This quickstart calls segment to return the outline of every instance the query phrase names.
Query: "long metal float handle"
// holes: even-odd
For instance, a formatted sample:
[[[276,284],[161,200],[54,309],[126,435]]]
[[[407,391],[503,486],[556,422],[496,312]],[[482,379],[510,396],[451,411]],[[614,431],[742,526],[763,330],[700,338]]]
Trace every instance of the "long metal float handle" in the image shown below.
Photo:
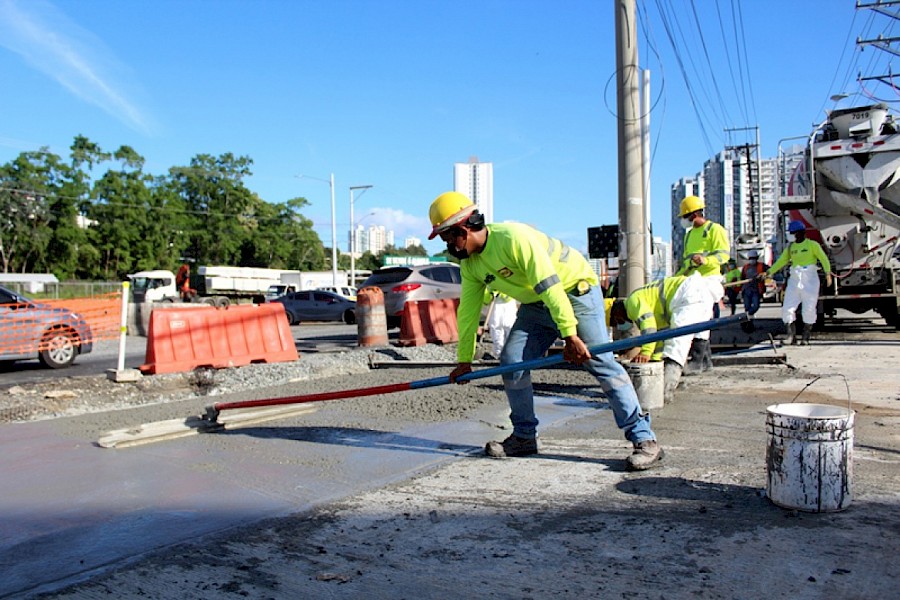
[[[224,410],[313,402],[375,395],[440,386],[450,384],[449,375],[435,378],[378,386],[269,399],[220,403],[207,407],[204,419],[215,422],[220,412]],[[722,327],[748,319],[746,313],[707,321],[676,328],[663,330],[653,333],[598,345],[588,348],[592,355],[622,350],[642,345]],[[473,371],[457,378],[457,381],[468,381],[500,375],[521,370],[530,370],[548,367],[565,361],[561,353],[535,359]]]

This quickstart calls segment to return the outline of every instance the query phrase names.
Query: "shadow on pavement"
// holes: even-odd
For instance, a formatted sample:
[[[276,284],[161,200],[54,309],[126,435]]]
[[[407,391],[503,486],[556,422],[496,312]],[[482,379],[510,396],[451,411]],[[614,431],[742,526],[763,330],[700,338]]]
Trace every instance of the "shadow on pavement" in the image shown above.
[[[312,427],[249,427],[221,433],[220,435],[239,435],[255,437],[263,439],[281,439],[360,448],[393,450],[449,456],[462,456],[481,451],[481,446],[453,444],[437,440],[409,436],[392,432],[369,429],[320,426]]]

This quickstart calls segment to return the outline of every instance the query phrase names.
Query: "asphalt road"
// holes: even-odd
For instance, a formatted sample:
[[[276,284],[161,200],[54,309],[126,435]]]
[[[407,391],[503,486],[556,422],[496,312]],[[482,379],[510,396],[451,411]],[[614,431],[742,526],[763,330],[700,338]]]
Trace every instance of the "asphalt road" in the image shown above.
[[[118,367],[119,347],[119,340],[103,340],[96,343],[91,353],[78,357],[73,365],[68,368],[55,370],[43,367],[37,359],[22,361],[0,361],[0,389],[4,389],[17,385],[30,384],[61,378],[99,375]],[[290,327],[299,352],[325,352],[338,351],[355,346],[357,341],[357,326],[340,323],[324,323],[318,324],[306,323]],[[124,365],[126,369],[135,369],[145,362],[147,338],[140,336],[127,336]],[[396,335],[396,329],[391,334]]]

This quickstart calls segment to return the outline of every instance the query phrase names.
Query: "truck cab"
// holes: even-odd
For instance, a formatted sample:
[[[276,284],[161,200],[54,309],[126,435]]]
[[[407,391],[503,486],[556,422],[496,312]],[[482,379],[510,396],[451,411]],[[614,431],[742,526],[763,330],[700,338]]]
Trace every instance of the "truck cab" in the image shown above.
[[[175,274],[170,271],[162,270],[152,270],[150,271],[141,271],[127,276],[131,280],[132,296],[134,303],[173,302],[179,298],[175,283]]]

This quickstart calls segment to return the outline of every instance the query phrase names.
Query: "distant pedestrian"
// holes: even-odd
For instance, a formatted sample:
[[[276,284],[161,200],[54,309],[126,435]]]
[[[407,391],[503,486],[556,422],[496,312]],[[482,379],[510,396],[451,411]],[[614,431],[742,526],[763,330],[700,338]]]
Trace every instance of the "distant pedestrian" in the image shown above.
[[[737,268],[735,259],[729,259],[727,265],[724,269],[725,295],[731,310],[731,315],[736,314],[737,299],[740,293],[739,286],[733,285],[729,286],[726,284],[734,283],[740,280],[741,274],[741,269]]]
[[[748,262],[742,267],[739,279],[746,280],[741,289],[741,293],[745,312],[751,317],[757,313],[760,307],[765,291],[765,277],[760,280],[759,275],[765,273],[767,267],[763,262],[759,260],[759,253],[755,250],[751,250],[748,254]],[[742,328],[749,333],[755,331],[755,326],[752,320],[742,322]]]
[[[585,258],[575,250],[527,225],[517,223],[487,224],[472,202],[464,194],[446,191],[431,203],[429,215],[433,228],[429,239],[439,236],[447,245],[448,252],[461,261],[462,289],[457,315],[459,334],[457,354],[458,365],[449,375],[451,382],[470,371],[485,290],[487,286],[521,302],[516,319],[500,357],[501,364],[508,365],[542,357],[558,337],[565,341],[563,356],[569,362],[584,366],[599,382],[610,405],[617,425],[633,445],[633,451],[626,461],[627,469],[642,470],[654,467],[664,455],[650,426],[650,416],[642,412],[631,379],[609,351],[592,356],[588,348],[609,342],[602,295],[597,277]],[[530,370],[521,370],[501,376],[511,409],[512,434],[502,441],[489,441],[485,448],[486,455],[497,458],[526,456],[538,453],[537,424]]]
[[[790,221],[788,229],[789,246],[766,272],[757,277],[761,279],[777,272],[790,263],[790,274],[787,282],[782,309],[782,319],[786,326],[787,332],[786,343],[795,345],[799,342],[795,325],[797,307],[802,304],[803,331],[801,344],[808,345],[811,329],[817,318],[817,307],[820,284],[816,263],[820,263],[825,273],[826,286],[830,287],[832,283],[831,265],[829,259],[818,243],[807,238],[805,226],[801,221]]]
[[[675,275],[689,275],[694,272],[698,272],[705,277],[716,277],[720,284],[723,280],[720,266],[726,263],[729,257],[730,249],[727,233],[721,225],[705,218],[704,214],[705,202],[697,196],[687,196],[680,203],[680,213],[682,224],[686,230],[684,241],[684,247],[682,265]],[[709,338],[710,332],[707,330],[696,334],[690,352],[689,362],[685,367],[684,374],[694,374],[706,371],[712,368],[712,359]],[[708,318],[714,314],[714,306],[718,306],[719,298],[710,307]]]

